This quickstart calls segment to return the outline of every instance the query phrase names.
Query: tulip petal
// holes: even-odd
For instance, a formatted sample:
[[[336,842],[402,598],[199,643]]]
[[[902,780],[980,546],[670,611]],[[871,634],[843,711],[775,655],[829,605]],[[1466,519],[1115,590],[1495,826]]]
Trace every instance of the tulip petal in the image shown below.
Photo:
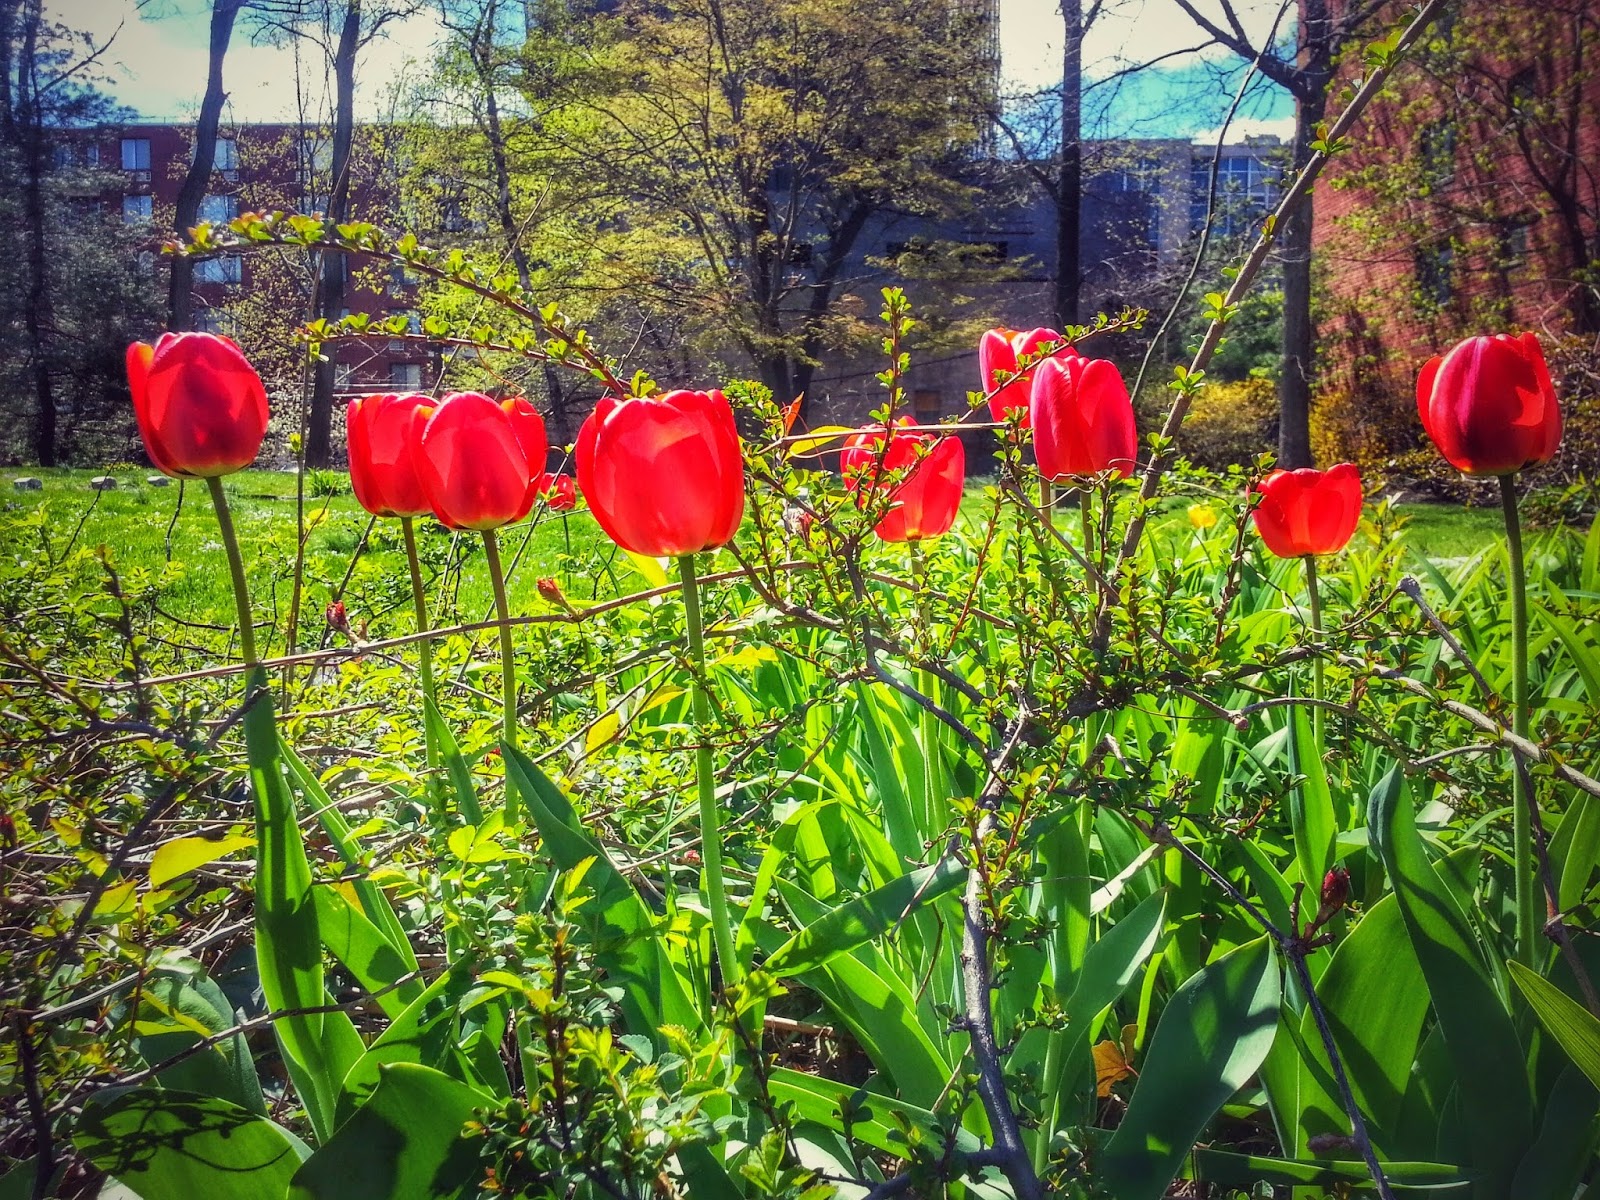
[[[626,550],[657,557],[677,556],[721,545],[735,534],[744,508],[743,464],[730,407],[720,393],[676,391],[654,399],[603,399],[581,429],[576,452],[578,484],[605,533]]]
[[[402,396],[384,393],[351,401],[347,411],[348,454],[353,489],[360,504],[375,515],[389,517],[416,517],[432,510],[418,475],[413,453],[417,434],[413,426],[417,412],[432,403],[427,397],[413,394]]]
[[[964,482],[965,450],[959,438],[952,436],[938,437],[930,433],[907,433],[892,428],[884,445],[885,431],[881,425],[857,431],[847,442],[840,459],[847,489],[857,492],[857,506],[866,507],[886,488],[894,486],[890,508],[874,527],[875,534],[887,542],[901,542],[938,536],[948,531],[958,514]],[[922,446],[931,446],[927,453],[918,458]],[[909,420],[903,417],[897,425],[909,425]],[[901,476],[897,486],[891,482]]]
[[[1526,333],[1518,337],[1501,335],[1470,337],[1424,367],[1418,381],[1419,408],[1426,431],[1447,460],[1467,474],[1506,474],[1550,459],[1559,447],[1562,423],[1559,406],[1537,338]]]
[[[171,459],[161,441],[159,431],[150,419],[148,378],[155,348],[146,343],[135,342],[127,348],[126,362],[136,421],[148,455],[156,469],[172,477],[181,477],[185,474]]]
[[[235,472],[256,459],[269,417],[262,380],[232,341],[207,333],[167,334],[148,352],[130,347],[128,358],[136,415],[153,462],[168,474],[207,477]]]
[[[484,531],[512,523],[526,515],[533,501],[532,473],[506,410],[480,393],[456,393],[445,398],[423,425],[415,449],[416,472],[436,516],[449,527]]]
[[[1359,470],[1346,462],[1324,472],[1311,469],[1272,472],[1259,486],[1260,498],[1251,516],[1266,546],[1276,557],[1289,558],[1335,553],[1345,548],[1359,523],[1363,499]]]

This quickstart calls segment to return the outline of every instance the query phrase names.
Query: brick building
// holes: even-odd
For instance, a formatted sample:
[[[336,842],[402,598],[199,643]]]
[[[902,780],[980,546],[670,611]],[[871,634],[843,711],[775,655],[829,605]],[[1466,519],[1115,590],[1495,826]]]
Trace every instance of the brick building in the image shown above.
[[[1213,148],[1176,138],[1087,143],[1080,241],[1085,311],[1113,310],[1142,299],[1152,280],[1181,270],[1204,219]],[[864,235],[848,274],[864,281],[896,282],[880,264],[921,240],[975,246],[1010,268],[1006,282],[974,288],[985,312],[1019,327],[1050,323],[1057,221],[1048,202],[1036,195],[1012,204],[986,206],[971,220],[934,227],[918,215],[884,214]],[[68,131],[57,145],[58,162],[77,183],[81,197],[134,225],[149,225],[151,249],[171,236],[176,198],[192,156],[192,129],[180,125],[140,123]],[[330,186],[331,135],[324,128],[247,123],[223,128],[200,219],[220,223],[247,211],[319,211]],[[292,255],[252,255],[219,257],[196,264],[196,327],[248,338],[263,302],[278,310],[278,326],[252,354],[270,380],[272,346],[283,360],[282,383],[287,390],[300,387],[298,351],[286,331],[307,318],[312,274],[303,255],[295,278]],[[1277,200],[1284,153],[1276,138],[1263,137],[1225,146],[1219,164],[1217,227],[1223,234],[1253,229]],[[338,393],[353,396],[377,390],[430,390],[439,378],[439,359],[422,341],[377,339],[325,347],[336,360]],[[378,125],[357,129],[353,218],[415,228],[398,200],[399,131]],[[967,392],[977,386],[976,348],[915,362],[906,383],[919,419],[930,421],[965,410]],[[813,381],[814,421],[854,421],[881,402],[879,357],[832,361]],[[346,297],[349,310],[383,316],[413,312],[415,285],[385,270],[356,264]],[[441,207],[419,235],[448,245],[454,234],[482,233],[464,196],[455,212],[446,186]]]
[[[1416,57],[1407,61],[1355,131],[1355,147],[1335,160],[1316,200],[1315,240],[1320,282],[1319,456],[1388,461],[1420,444],[1413,390],[1416,369],[1428,356],[1469,334],[1529,329],[1540,332],[1553,348],[1569,337],[1598,331],[1596,269],[1600,181],[1600,15],[1587,0],[1464,0]]]
[[[72,181],[77,200],[119,214],[126,225],[149,227],[152,249],[171,236],[177,197],[192,158],[192,127],[138,122],[65,131],[55,144],[56,166]],[[281,124],[247,124],[223,128],[217,142],[212,179],[199,214],[201,220],[221,224],[243,212],[279,209],[320,212],[330,187],[331,131],[315,127]],[[283,319],[309,319],[311,276],[308,262],[295,265],[254,255],[230,255],[198,262],[195,271],[196,328],[237,335],[241,301],[253,294],[280,308]],[[422,343],[396,339],[330,346],[340,393],[360,394],[376,390],[420,390],[432,384],[437,361]],[[391,223],[398,202],[387,130],[369,126],[357,131],[352,209],[355,218]],[[352,272],[346,297],[349,310],[387,316],[413,312],[414,283],[387,272],[346,264]]]

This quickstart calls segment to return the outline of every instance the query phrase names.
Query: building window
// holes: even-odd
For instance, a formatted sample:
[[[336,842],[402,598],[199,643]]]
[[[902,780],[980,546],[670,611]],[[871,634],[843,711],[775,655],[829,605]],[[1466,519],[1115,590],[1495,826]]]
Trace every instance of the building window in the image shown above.
[[[230,195],[206,195],[202,200],[198,213],[199,219],[213,225],[223,225],[235,219],[238,215],[238,198]]]
[[[1140,156],[1123,165],[1114,166],[1106,172],[1105,178],[1110,191],[1118,193],[1138,192],[1154,196],[1159,195],[1161,188],[1162,165],[1160,159],[1152,156]]]
[[[342,390],[350,388],[354,381],[355,371],[354,364],[336,361],[334,365],[334,384],[336,389]]]
[[[419,313],[411,309],[394,315],[402,315],[406,317],[407,323],[406,332],[411,335],[419,335],[422,331],[422,321]],[[402,338],[390,339],[389,346],[390,351],[404,351],[406,347],[406,341]]]
[[[1254,228],[1275,205],[1279,197],[1281,173],[1277,161],[1257,154],[1225,154],[1216,161],[1216,192],[1214,209],[1210,204],[1212,159],[1198,154],[1191,162],[1190,189],[1191,228],[1197,232],[1204,226],[1210,209],[1214,232],[1223,236],[1234,236]]]
[[[75,166],[77,159],[76,148],[69,143],[58,143],[53,150],[53,162],[55,170],[63,170]]]
[[[916,423],[920,425],[937,423],[942,413],[941,393],[937,390],[929,389],[918,389],[913,391],[913,412]]]
[[[213,160],[213,166],[215,170],[227,173],[236,172],[238,165],[237,144],[233,138],[220,138],[216,139]]]
[[[391,363],[389,373],[390,385],[407,393],[414,393],[420,390],[422,383],[422,365],[417,363]]]
[[[148,138],[122,138],[121,143],[121,151],[122,169],[132,171],[149,171],[151,167],[151,144]]]
[[[301,160],[303,177],[309,180],[312,174],[324,174],[331,171],[333,151],[331,141],[318,135],[304,135],[301,140]]]
[[[101,160],[101,148],[99,144],[91,142],[85,146],[85,164],[92,168],[96,168],[100,166]]]
[[[1528,107],[1536,100],[1538,93],[1538,79],[1536,67],[1531,65],[1519,71],[1510,78],[1507,87],[1508,100],[1513,114]]]
[[[1502,267],[1509,268],[1521,265],[1528,260],[1533,221],[1529,218],[1524,217],[1513,219],[1503,223],[1500,229],[1500,259]]]
[[[229,333],[229,322],[226,314],[216,308],[204,307],[198,309],[194,315],[194,326],[196,331],[220,335],[225,335]]]
[[[196,264],[195,277],[197,281],[202,283],[239,284],[242,280],[242,257],[238,255],[227,255],[216,258],[201,260]]]
[[[1416,259],[1416,274],[1421,296],[1433,306],[1441,306],[1448,303],[1452,296],[1453,249],[1448,241],[1418,248]]]
[[[401,296],[413,289],[420,283],[420,276],[401,264],[394,264],[389,268],[387,292],[391,296]]]
[[[124,224],[132,224],[153,220],[153,197],[149,195],[129,195],[122,198],[122,218]]]
[[[1441,121],[1423,129],[1418,143],[1424,181],[1432,187],[1448,186],[1454,181],[1456,166],[1456,130],[1453,122]]]

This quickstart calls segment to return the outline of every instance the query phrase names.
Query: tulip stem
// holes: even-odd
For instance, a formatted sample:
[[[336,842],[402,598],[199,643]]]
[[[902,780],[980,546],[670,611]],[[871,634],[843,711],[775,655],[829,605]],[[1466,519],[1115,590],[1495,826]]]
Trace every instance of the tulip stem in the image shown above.
[[[508,746],[514,748],[517,743],[516,676],[509,608],[496,531],[490,529],[482,531],[486,558],[492,586],[498,620],[502,675],[503,716],[502,721],[502,736]],[[508,771],[506,779],[505,820],[507,824],[515,823],[519,816],[518,798],[515,786]]]
[[[1512,611],[1513,686],[1513,732],[1525,740],[1530,734],[1530,702],[1527,627],[1526,577],[1514,472],[1499,476],[1506,532]],[[1517,913],[1516,958],[1528,966],[1534,965],[1538,923],[1535,911],[1531,811],[1527,776],[1513,752],[1513,856]]]
[[[1094,555],[1093,516],[1091,496],[1088,487],[1079,487],[1078,491],[1085,561],[1092,566]]]
[[[219,524],[219,529],[229,566],[239,628],[241,658],[246,665],[252,667],[259,661],[255,644],[249,592],[237,536],[220,477],[207,477],[206,482]],[[252,670],[248,676],[253,680],[255,674]]]
[[[923,782],[923,840],[932,843],[945,826],[945,808],[944,762],[939,736],[939,721],[928,708],[919,706],[919,735],[924,759]],[[908,542],[915,588],[915,602],[920,624],[932,655],[932,618],[928,602],[929,590],[927,565],[920,540],[913,539]],[[918,687],[930,701],[943,702],[937,677],[928,669],[918,669]],[[1050,481],[1043,481],[1043,489],[1051,489]],[[1042,496],[1042,503],[1049,504],[1048,498]]]
[[[1310,632],[1313,640],[1320,644],[1324,631],[1317,569],[1314,555],[1308,554],[1303,556],[1309,600]],[[1320,702],[1324,699],[1325,685],[1323,660],[1319,652],[1312,659],[1313,676],[1312,697],[1317,702],[1312,711],[1313,738],[1319,752],[1322,750],[1324,713]]]
[[[416,627],[418,634],[428,631],[429,621],[414,528],[414,517],[401,517],[401,523],[409,570]],[[424,638],[418,642],[420,683],[425,703],[437,707],[430,640]],[[425,761],[429,771],[429,788],[434,786],[433,772],[437,765],[437,752],[432,732],[432,721],[424,720]]]
[[[710,744],[711,710],[706,688],[706,661],[695,555],[690,553],[678,557],[685,610],[688,646],[692,669],[691,692],[696,741],[695,762],[700,814],[702,871],[701,884],[711,912],[713,939],[724,985],[739,983],[742,973],[735,950],[724,885],[720,820],[715,790],[714,763]]]

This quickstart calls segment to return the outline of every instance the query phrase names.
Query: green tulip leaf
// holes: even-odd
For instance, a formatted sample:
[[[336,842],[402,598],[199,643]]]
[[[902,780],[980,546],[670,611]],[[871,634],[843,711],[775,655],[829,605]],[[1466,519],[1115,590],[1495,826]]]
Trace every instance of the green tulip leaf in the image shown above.
[[[1195,1180],[1229,1189],[1250,1189],[1262,1183],[1278,1186],[1315,1186],[1332,1190],[1373,1183],[1365,1162],[1358,1160],[1301,1161],[1240,1154],[1207,1148],[1198,1148],[1194,1151],[1192,1176]],[[1384,1174],[1393,1188],[1399,1191],[1465,1188],[1471,1184],[1455,1166],[1430,1162],[1383,1162]]]
[[[1319,748],[1313,736],[1311,720],[1304,708],[1296,706],[1291,715],[1291,735],[1288,742],[1291,770],[1301,778],[1292,791],[1290,801],[1290,819],[1297,861],[1308,900],[1319,895],[1323,880],[1334,859],[1337,819]]]
[[[138,1088],[87,1105],[73,1133],[74,1146],[97,1168],[123,1182],[145,1200],[282,1200],[292,1178],[310,1151],[297,1138],[271,1121],[220,1098],[166,1089]]]
[[[321,941],[314,904],[310,895],[311,875],[292,795],[284,774],[284,756],[265,673],[257,669],[249,674],[249,687],[259,698],[247,706],[243,722],[256,821],[258,871],[255,889],[255,935],[258,973],[267,1009],[297,1011],[272,1024],[289,1073],[319,1143],[331,1135],[339,1083],[362,1044],[346,1012],[303,1012],[326,1004]]]
[[[477,1195],[482,1169],[476,1143],[463,1137],[463,1127],[490,1098],[459,1081],[424,1066],[402,1063],[383,1067],[373,1095],[294,1173],[287,1200],[346,1200],[358,1196],[365,1200],[466,1200]]]
[[[203,1039],[232,1028],[236,1023],[233,1008],[219,987],[196,967],[195,972],[159,971],[140,988],[141,1008],[140,1034],[135,1046],[146,1063],[159,1063],[185,1053]],[[162,1070],[156,1079],[163,1088],[218,1097],[261,1117],[268,1116],[251,1050],[242,1033],[233,1035],[202,1050],[190,1053]],[[163,1029],[150,1028],[157,1023],[169,1026]]]
[[[1600,1089],[1600,1022],[1580,1004],[1568,996],[1552,983],[1519,962],[1508,962],[1512,978],[1543,1026],[1561,1046],[1579,1069],[1596,1087]]]
[[[601,845],[582,827],[565,796],[523,752],[503,741],[500,745],[507,771],[543,840],[544,850],[561,870],[571,870],[590,860],[584,884],[593,889],[595,901],[582,909],[583,918],[598,925],[591,933],[591,944],[599,948],[596,961],[623,990],[622,1009],[630,1031],[658,1039],[663,1023],[697,1029],[704,1023],[673,966],[673,962],[656,929],[655,918],[610,859]]]
[[[966,880],[966,868],[948,856],[935,864],[908,873],[860,897],[832,909],[817,920],[805,926],[766,961],[764,969],[778,979],[812,970],[894,928],[917,908],[960,886]]]
[[[1428,857],[1416,825],[1399,766],[1394,768],[1379,783],[1369,799],[1368,822],[1371,839],[1388,873],[1410,942],[1420,966],[1454,1071],[1459,1102],[1475,1160],[1469,1164],[1483,1196],[1506,1196],[1520,1152],[1533,1133],[1533,1108],[1523,1044],[1479,954],[1471,926],[1455,895]]]
[[[1192,975],[1174,994],[1160,1020],[1123,1120],[1101,1153],[1097,1166],[1108,1193],[1122,1200],[1159,1200],[1177,1175],[1214,1113],[1251,1078],[1269,1051],[1277,1024],[1280,987],[1268,939],[1261,938],[1235,949]]]

